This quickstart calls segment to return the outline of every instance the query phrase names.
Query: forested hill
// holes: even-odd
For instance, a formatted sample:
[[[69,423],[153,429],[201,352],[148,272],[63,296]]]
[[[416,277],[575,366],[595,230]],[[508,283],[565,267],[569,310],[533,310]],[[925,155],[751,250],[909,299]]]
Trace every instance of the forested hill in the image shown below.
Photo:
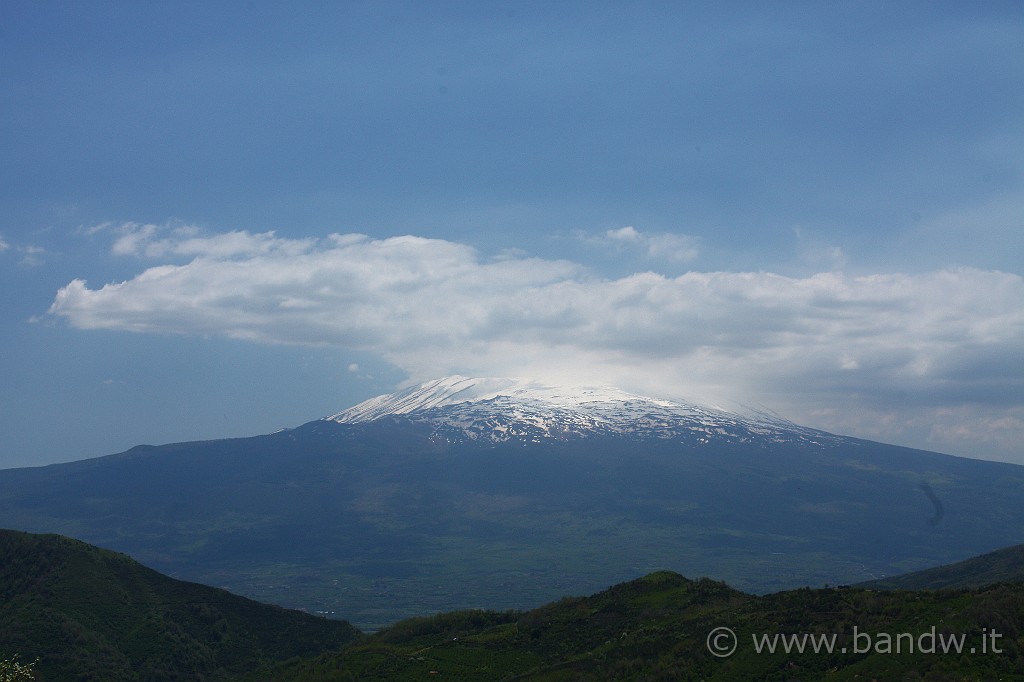
[[[568,597],[529,611],[459,611],[404,620],[373,635],[362,635],[348,624],[261,604],[220,590],[167,578],[124,556],[59,536],[0,531],[0,660],[18,654],[23,662],[39,658],[38,680],[228,680],[298,682],[376,679],[387,680],[454,679],[465,680],[782,680],[1024,680],[1024,584],[1011,582],[972,590],[881,591],[859,587],[799,589],[762,596],[746,594],[709,578],[691,580],[666,570],[614,586],[588,597]]]
[[[18,654],[23,662],[39,659],[38,680],[222,680],[295,656],[306,656],[337,649],[360,635],[351,625],[256,602],[216,588],[176,580],[147,568],[128,557],[58,535],[38,535],[0,529],[0,659]]]
[[[487,682],[499,680],[645,682],[768,680],[862,681],[1024,680],[1024,585],[1005,584],[976,591],[875,591],[849,587],[793,590],[765,596],[746,595],[710,579],[690,580],[671,572],[658,572],[587,597],[567,598],[527,612],[464,611],[407,620],[347,647],[342,653],[289,662],[272,671],[277,682],[380,679],[395,680],[448,679]]]

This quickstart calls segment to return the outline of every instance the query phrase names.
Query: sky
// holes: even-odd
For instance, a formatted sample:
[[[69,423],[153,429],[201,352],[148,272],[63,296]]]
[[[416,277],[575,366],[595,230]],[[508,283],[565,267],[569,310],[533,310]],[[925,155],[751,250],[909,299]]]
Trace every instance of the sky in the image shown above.
[[[66,2],[7,0],[0,5],[0,390],[0,467],[35,466],[120,452],[135,445],[254,435],[305,423],[407,384],[456,373],[612,385],[649,395],[764,406],[798,423],[843,434],[975,458],[1024,462],[1024,6],[1018,2],[679,3],[547,2]]]

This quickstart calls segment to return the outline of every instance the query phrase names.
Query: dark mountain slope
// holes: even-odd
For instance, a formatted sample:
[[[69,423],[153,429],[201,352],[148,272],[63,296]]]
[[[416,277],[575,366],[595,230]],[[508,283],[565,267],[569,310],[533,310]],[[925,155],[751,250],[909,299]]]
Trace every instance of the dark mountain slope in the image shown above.
[[[382,399],[290,430],[251,438],[137,447],[123,454],[46,467],[0,471],[0,526],[68,535],[124,553],[174,577],[216,585],[264,601],[345,617],[363,629],[375,629],[404,617],[467,608],[523,608],[568,594],[579,594],[660,569],[718,577],[745,591],[764,593],[805,585],[848,584],[959,560],[1021,542],[1024,525],[1024,467],[948,456],[822,433],[768,417],[751,417],[623,394],[514,387],[509,395],[495,396],[490,384],[473,384],[475,401],[459,402],[471,380],[460,378]]]
[[[0,524],[35,532],[57,532],[129,554],[169,575],[219,586],[266,602],[334,613],[370,630],[408,616],[469,607],[520,608],[570,593],[579,593],[660,568],[721,577],[747,591],[766,592],[806,585],[850,583],[957,560],[1019,542],[1024,524],[1024,467],[956,458],[850,439],[816,443],[638,441],[632,436],[597,436],[536,443],[439,443],[428,426],[393,417],[359,425],[319,421],[292,430],[261,437],[135,448],[120,455],[40,468],[0,471]],[[941,519],[919,485],[926,480],[944,508]]]
[[[859,587],[878,589],[902,589],[907,590],[979,588],[1000,583],[1024,583],[1024,545],[1016,545],[959,562],[860,584]]]
[[[101,680],[173,680],[226,679],[276,661],[336,649],[359,635],[350,625],[251,601],[218,589],[171,579],[143,566],[127,557],[58,535],[37,535],[0,529],[0,655],[20,654],[24,661],[39,657],[39,679],[54,680],[88,679]]]

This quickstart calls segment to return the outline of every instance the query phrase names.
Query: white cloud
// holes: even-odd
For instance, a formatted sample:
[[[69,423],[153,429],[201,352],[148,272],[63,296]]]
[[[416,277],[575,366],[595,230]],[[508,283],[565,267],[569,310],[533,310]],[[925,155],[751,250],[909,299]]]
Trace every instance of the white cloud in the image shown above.
[[[963,429],[982,429],[982,417],[994,424],[1016,424],[1024,386],[1024,279],[1015,274],[962,268],[919,274],[882,274],[854,277],[832,272],[797,278],[762,272],[691,272],[675,277],[649,272],[613,279],[598,278],[578,264],[506,253],[490,260],[464,244],[409,236],[378,240],[362,235],[335,235],[317,242],[238,233],[202,237],[185,233],[162,235],[139,228],[127,233],[140,236],[129,251],[142,253],[158,242],[162,255],[197,254],[189,263],[152,266],[129,280],[93,288],[76,279],[59,291],[49,311],[79,328],[226,336],[268,343],[324,344],[376,353],[420,379],[450,373],[542,375],[575,380],[606,381],[663,395],[757,398],[793,417],[831,428],[857,425],[857,416],[915,412],[918,423],[936,410],[960,410]],[[928,431],[917,438],[963,443],[957,432]]]
[[[607,238],[614,241],[628,242],[635,243],[641,241],[641,235],[633,226],[626,226],[621,228],[607,230],[606,235]]]
[[[677,262],[690,261],[696,258],[698,254],[697,241],[695,237],[670,233],[664,233],[646,236],[646,253],[651,257]]]
[[[27,267],[36,267],[44,264],[44,258],[48,251],[42,247],[35,245],[13,245],[0,236],[0,254],[12,249],[21,256],[18,261],[18,264]]]
[[[625,226],[620,228],[607,230],[602,238],[594,239],[583,236],[587,240],[611,245],[620,248],[637,248],[650,258],[673,262],[683,262],[690,261],[696,258],[698,254],[698,240],[695,236],[675,233],[644,233],[631,226]]]
[[[199,228],[191,225],[159,225],[128,222],[117,226],[106,223],[87,229],[86,233],[112,232],[117,235],[111,250],[116,255],[152,258],[183,257],[226,258],[249,257],[279,252],[295,256],[308,250],[316,243],[313,239],[298,240],[277,238],[273,231],[255,234],[244,231],[236,231],[209,235]]]

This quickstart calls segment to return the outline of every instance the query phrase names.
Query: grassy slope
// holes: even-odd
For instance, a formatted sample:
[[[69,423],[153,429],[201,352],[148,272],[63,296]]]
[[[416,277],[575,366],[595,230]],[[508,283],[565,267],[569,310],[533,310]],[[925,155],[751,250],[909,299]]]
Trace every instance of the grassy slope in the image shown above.
[[[175,580],[144,567],[128,557],[57,535],[36,535],[3,529],[0,533],[0,658],[17,653],[26,661],[39,657],[40,679],[165,680],[223,679],[292,657],[336,649],[359,635],[350,625],[255,602],[215,588]]]

